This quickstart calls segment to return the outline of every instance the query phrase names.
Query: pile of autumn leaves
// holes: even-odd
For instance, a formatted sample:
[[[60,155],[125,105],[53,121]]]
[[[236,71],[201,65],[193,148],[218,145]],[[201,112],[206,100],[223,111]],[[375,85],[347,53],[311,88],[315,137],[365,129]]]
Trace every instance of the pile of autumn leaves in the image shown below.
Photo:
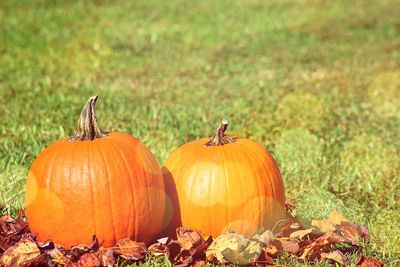
[[[292,259],[304,262],[328,261],[342,265],[348,265],[349,261],[346,254],[359,252],[357,266],[369,266],[378,267],[384,264],[373,258],[363,255],[360,245],[367,243],[369,237],[367,228],[353,223],[334,210],[327,219],[312,221],[312,228],[304,228],[294,217],[278,222],[272,231],[268,230],[249,238],[229,231],[215,238],[210,236],[204,237],[198,232],[192,229],[181,227],[176,230],[177,239],[163,238],[148,247],[143,243],[133,241],[127,238],[118,241],[114,247],[104,248],[98,244],[96,237],[93,237],[93,243],[89,246],[76,246],[70,249],[64,248],[50,241],[44,242],[36,242],[34,234],[31,233],[22,213],[15,219],[7,215],[0,217],[0,264],[4,266],[63,266],[70,267],[111,266],[115,264],[132,263],[150,259],[163,265],[186,266],[200,266],[207,263],[249,265],[258,266],[274,264],[274,260],[283,255],[292,255]]]

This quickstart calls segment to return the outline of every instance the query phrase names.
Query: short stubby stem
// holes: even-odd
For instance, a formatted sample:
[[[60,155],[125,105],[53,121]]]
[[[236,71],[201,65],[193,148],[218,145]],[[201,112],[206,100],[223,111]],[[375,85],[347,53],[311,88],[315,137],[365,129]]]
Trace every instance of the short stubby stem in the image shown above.
[[[228,125],[228,121],[224,119],[223,119],[220,125],[216,131],[214,136],[204,145],[207,146],[220,146],[231,143],[234,143],[234,139],[224,134],[227,129]]]
[[[90,97],[86,103],[82,111],[79,119],[75,136],[71,137],[68,141],[91,141],[107,136],[107,132],[103,131],[100,127],[96,117],[95,109],[95,105],[98,98],[97,94],[96,96]]]

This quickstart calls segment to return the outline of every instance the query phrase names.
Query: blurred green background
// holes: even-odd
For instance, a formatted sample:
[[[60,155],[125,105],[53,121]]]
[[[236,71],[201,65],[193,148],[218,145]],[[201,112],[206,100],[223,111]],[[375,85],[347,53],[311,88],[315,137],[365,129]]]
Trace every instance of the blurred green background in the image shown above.
[[[364,248],[367,254],[380,258],[391,266],[400,265],[400,178],[400,2],[394,1],[316,1],[186,1],[0,1],[0,199],[1,213],[15,213],[23,204],[24,183],[31,162],[42,149],[59,138],[72,135],[81,109],[89,96],[99,94],[97,114],[103,129],[127,132],[141,139],[153,152],[161,164],[174,149],[188,141],[212,135],[222,117],[230,121],[229,134],[242,136],[264,145],[277,159],[284,177],[287,195],[296,202],[295,213],[305,219],[317,219],[327,216],[334,207],[354,221],[370,226],[371,243]],[[296,265],[288,259],[282,259],[282,263]]]

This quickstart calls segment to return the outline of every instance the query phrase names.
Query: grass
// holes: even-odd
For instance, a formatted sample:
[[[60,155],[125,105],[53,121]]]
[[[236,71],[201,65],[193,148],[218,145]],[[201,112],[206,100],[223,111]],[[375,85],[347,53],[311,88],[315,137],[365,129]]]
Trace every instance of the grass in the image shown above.
[[[399,136],[400,114],[400,22],[396,1],[254,1],[132,1],[9,1],[0,2],[0,193],[1,213],[15,213],[23,204],[24,182],[31,162],[43,148],[58,139],[72,134],[82,105],[89,96],[99,93],[98,116],[104,129],[127,132],[141,139],[162,163],[173,150],[187,141],[211,135],[223,116],[231,122],[229,133],[248,138],[265,146],[277,158],[285,180],[287,196],[297,202],[296,213],[306,219],[316,219],[325,216],[335,207],[351,219],[370,226],[371,244],[365,247],[366,253],[382,260],[389,266],[399,265],[400,251],[399,207],[400,191],[400,140]],[[292,260],[282,258],[282,264],[297,266]]]

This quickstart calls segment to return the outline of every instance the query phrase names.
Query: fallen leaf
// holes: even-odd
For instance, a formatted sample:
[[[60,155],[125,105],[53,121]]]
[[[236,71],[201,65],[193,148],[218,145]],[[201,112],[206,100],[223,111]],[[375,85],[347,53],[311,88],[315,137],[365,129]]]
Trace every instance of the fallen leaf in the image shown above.
[[[41,242],[37,242],[37,244],[40,250],[47,250],[54,249],[55,247],[54,243],[52,241],[48,240],[49,241]]]
[[[178,227],[180,228],[176,229],[177,241],[184,250],[188,250],[199,245],[204,241],[202,237],[199,232],[190,228],[182,227]]]
[[[279,251],[276,246],[272,245],[271,246],[265,247],[263,249],[264,252],[268,255],[272,257],[273,257],[279,254]]]
[[[303,227],[301,225],[295,218],[291,218],[289,219],[279,220],[272,230],[273,233],[275,233],[274,236],[277,237],[285,237],[289,236],[292,232],[299,230]]]
[[[48,254],[44,253],[43,253],[38,256],[26,262],[22,265],[19,267],[45,267],[52,266],[55,264],[52,264],[51,259],[51,258]]]
[[[40,252],[38,247],[34,241],[27,237],[22,239],[14,245],[6,250],[3,254],[0,259],[0,263],[6,266],[11,267],[23,266],[26,262],[39,256]]]
[[[302,255],[300,257],[301,260],[305,260],[307,256],[311,255],[314,251],[317,251],[326,246],[332,244],[340,243],[344,243],[351,244],[351,241],[344,237],[334,232],[328,232],[318,238],[312,243],[305,248]]]
[[[296,231],[291,233],[289,236],[290,239],[299,240],[303,240],[303,238],[311,233],[312,233],[313,229],[311,228],[309,229],[302,230],[298,230]]]
[[[100,252],[100,256],[102,264],[102,266],[113,266],[115,263],[114,255],[113,250],[112,248],[108,248],[106,249],[101,249]]]
[[[254,236],[254,238],[256,238],[261,242],[267,246],[271,244],[274,239],[275,239],[273,234],[271,230],[267,230],[262,233],[262,234],[257,237],[258,236]]]
[[[98,256],[94,253],[87,253],[83,255],[82,255],[76,264],[80,267],[97,267],[102,265],[101,261]]]
[[[361,253],[357,261],[357,266],[362,267],[383,267],[384,265],[383,263],[376,259],[371,257],[366,256],[362,254]]]
[[[190,254],[197,258],[201,254],[210,246],[213,241],[213,240],[212,236],[208,236],[206,240],[203,241],[200,245],[195,248],[190,249]]]
[[[34,237],[34,235],[30,233],[29,232],[29,228],[26,222],[21,220],[16,220],[12,218],[12,217],[8,215],[5,215],[0,217],[0,250],[5,250],[12,246],[16,243],[24,236],[29,236]]]
[[[345,237],[353,241],[354,244],[359,240],[367,241],[369,237],[368,228],[363,226],[358,225],[350,222],[342,222],[338,227],[338,231]]]
[[[193,267],[200,267],[206,265],[206,261],[204,260],[198,260],[194,263]]]
[[[312,220],[312,226],[316,227],[319,231],[324,232],[328,232],[336,230],[336,225],[338,225],[343,222],[348,222],[348,219],[342,215],[335,209],[334,209],[327,219],[321,220]]]
[[[194,261],[192,256],[190,254],[188,257],[184,258],[184,260],[177,264],[174,264],[175,267],[186,267],[194,265],[192,264],[193,262]]]
[[[296,241],[283,239],[284,238],[274,239],[273,245],[278,249],[276,250],[283,252],[287,252],[291,254],[296,254],[299,250],[300,249],[299,245]]]
[[[50,255],[54,262],[60,265],[66,265],[69,260],[69,258],[65,255],[64,255],[60,249],[56,247],[47,253]]]
[[[247,245],[249,241],[249,240],[244,238],[244,236],[230,231],[227,231],[213,240],[213,241],[206,251],[206,257],[208,258],[212,256],[214,256],[218,261],[222,263],[225,262],[224,257],[221,252],[228,248],[234,250],[238,251],[240,250],[244,250]]]
[[[342,265],[346,266],[350,264],[349,260],[342,252],[338,250],[333,250],[335,251],[325,253],[321,253],[321,260],[326,259],[334,261]]]
[[[163,256],[169,258],[169,254],[170,255],[168,247],[164,244],[158,243],[154,243],[148,247],[148,251],[150,254],[151,255],[155,257]]]
[[[263,253],[262,253],[260,257],[257,261],[253,262],[256,264],[260,264],[261,266],[268,265],[272,265],[274,264],[273,259],[272,257],[267,254]]]
[[[117,241],[114,251],[117,254],[123,258],[129,260],[139,260],[143,259],[146,253],[146,248],[145,243],[141,242],[132,241],[132,240],[128,238],[124,238]]]
[[[221,235],[216,238],[211,244],[206,251],[207,258],[214,257],[221,263],[229,262],[235,264],[247,264],[251,263],[255,261],[260,257],[262,250],[262,244],[259,240],[255,238],[247,239],[242,235],[229,231]]]

